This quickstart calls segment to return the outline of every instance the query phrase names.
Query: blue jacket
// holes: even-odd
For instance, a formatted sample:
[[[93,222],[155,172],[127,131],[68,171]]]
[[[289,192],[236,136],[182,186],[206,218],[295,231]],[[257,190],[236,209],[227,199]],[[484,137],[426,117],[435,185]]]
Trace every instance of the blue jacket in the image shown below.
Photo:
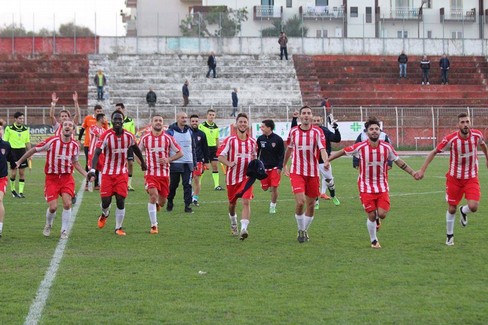
[[[183,172],[185,164],[189,166],[190,170],[194,170],[196,163],[195,143],[192,130],[189,126],[185,125],[183,130],[179,128],[176,122],[171,124],[166,132],[168,134],[174,137],[175,141],[179,144],[184,155],[180,158],[171,162],[170,167],[170,171]],[[174,155],[175,153],[171,151],[170,155]]]
[[[450,62],[448,58],[447,57],[445,58],[441,58],[439,62],[439,66],[442,70],[446,70],[449,69],[450,65]]]

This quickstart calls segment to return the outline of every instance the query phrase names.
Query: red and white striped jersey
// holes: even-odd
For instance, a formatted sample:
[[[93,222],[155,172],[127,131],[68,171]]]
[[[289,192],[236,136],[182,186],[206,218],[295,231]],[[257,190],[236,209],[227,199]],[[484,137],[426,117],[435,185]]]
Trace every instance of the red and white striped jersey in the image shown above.
[[[459,131],[450,134],[443,138],[436,148],[437,152],[442,152],[448,148],[450,148],[450,158],[448,175],[457,179],[468,179],[477,177],[478,173],[478,145],[484,143],[483,135],[481,131],[475,129],[471,129],[467,139],[462,138]]]
[[[255,159],[257,156],[257,143],[255,139],[248,136],[246,140],[240,140],[236,135],[225,138],[218,150],[218,156],[225,156],[229,162],[236,162],[235,166],[227,168],[226,177],[226,185],[234,185],[244,181],[246,178],[246,174],[248,166],[251,160]]]
[[[49,138],[48,138],[35,146],[36,152],[46,151],[46,162],[44,170],[46,174],[72,174],[74,170],[73,163],[78,161],[79,151],[79,146],[77,142],[72,139],[68,142],[64,142],[60,136],[54,136]]]
[[[292,148],[293,150],[291,158],[291,164],[290,173],[299,175],[312,177],[319,176],[319,163],[318,158],[320,154],[320,150],[326,148],[326,140],[323,132],[319,127],[314,126],[308,130],[302,130],[299,125],[291,129],[289,135],[287,142],[288,142],[288,148]]]
[[[147,132],[140,138],[139,147],[143,153],[145,152],[147,168],[145,175],[158,176],[169,176],[170,164],[166,164],[164,165],[159,162],[161,159],[170,157],[170,151],[177,152],[181,151],[181,147],[176,142],[172,136],[164,132],[158,136],[153,135],[152,132]]]
[[[127,173],[127,154],[128,148],[136,144],[134,135],[126,130],[118,137],[113,129],[109,129],[102,134],[95,147],[102,149],[105,155],[105,160],[103,166],[102,174],[115,175]]]
[[[389,160],[395,161],[399,158],[393,147],[387,142],[378,139],[378,146],[375,148],[370,145],[369,141],[365,141],[357,143],[348,147],[344,148],[345,153],[356,157],[360,159],[359,167],[360,171],[358,178],[358,185],[360,193],[381,193],[389,191],[388,180],[388,171],[387,164]]]
[[[89,153],[89,157],[93,157],[94,152],[96,147],[96,144],[100,137],[106,130],[102,127],[100,127],[96,125],[92,125],[89,129],[90,137]]]

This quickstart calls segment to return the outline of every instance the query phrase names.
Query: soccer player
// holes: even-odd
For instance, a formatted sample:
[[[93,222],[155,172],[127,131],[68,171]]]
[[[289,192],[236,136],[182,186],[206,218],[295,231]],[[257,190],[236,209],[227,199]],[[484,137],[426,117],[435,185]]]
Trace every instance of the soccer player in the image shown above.
[[[209,163],[208,150],[208,146],[206,137],[205,133],[198,128],[199,123],[199,119],[198,115],[194,114],[190,116],[190,125],[192,129],[195,145],[195,151],[197,164],[195,169],[192,175],[193,183],[192,190],[193,188],[192,202],[195,206],[199,206],[199,195],[201,188],[201,177],[204,172],[204,166]]]
[[[135,124],[134,120],[126,115],[126,111],[125,107],[123,103],[117,103],[116,105],[116,109],[124,114],[125,118],[123,124],[123,128],[128,131],[134,135],[135,135],[136,131],[135,130]],[[134,155],[133,151],[130,147],[127,153],[128,165],[127,163],[128,175],[129,178],[128,183],[128,190],[130,191],[134,191],[134,188],[132,186],[133,165],[134,163]]]
[[[208,150],[208,154],[212,171],[212,175],[214,183],[214,189],[218,191],[224,190],[219,184],[219,176],[217,150],[219,147],[219,128],[214,122],[216,115],[216,111],[210,108],[207,112],[207,120],[199,125],[199,129],[205,133],[207,140]]]
[[[166,132],[173,137],[180,147],[183,154],[183,156],[171,162],[170,167],[170,185],[167,206],[167,211],[172,211],[173,207],[173,202],[181,177],[184,194],[184,202],[185,206],[184,211],[187,213],[194,213],[191,207],[192,197],[191,177],[196,165],[195,145],[191,129],[187,124],[187,114],[184,112],[179,112],[176,116],[176,122],[170,125]]]
[[[318,154],[319,150],[324,163],[324,168],[328,168],[327,156],[325,138],[323,132],[312,124],[312,109],[308,106],[302,106],[299,111],[300,125],[293,127],[290,131],[288,141],[288,145],[285,155],[283,166],[283,173],[290,177],[292,188],[295,198],[296,203],[295,208],[295,216],[298,228],[298,234],[297,239],[299,243],[303,243],[309,240],[309,236],[308,231],[314,217],[314,208],[315,198],[320,196],[319,185]],[[289,170],[287,164],[291,156],[291,166]]]
[[[90,127],[96,124],[96,115],[103,113],[103,108],[98,104],[94,106],[94,113],[91,115],[87,115],[84,120],[78,136],[78,141],[82,142],[81,140],[86,130],[86,132],[83,144],[83,148],[86,159],[85,171],[89,170],[88,166],[89,156],[89,149],[91,141],[89,131]],[[99,184],[98,183],[98,171],[97,169],[95,179],[95,188],[98,188]],[[87,188],[84,189],[87,190]]]
[[[281,178],[281,172],[283,168],[283,162],[285,149],[283,140],[280,136],[273,132],[275,128],[275,124],[273,120],[267,119],[269,120],[263,120],[260,127],[262,134],[256,140],[258,145],[257,152],[258,159],[262,161],[265,167],[268,177],[262,180],[261,181],[261,186],[264,191],[270,189],[271,197],[269,208],[269,214],[276,214],[276,206],[278,195],[278,189]]]
[[[480,147],[486,158],[486,164],[488,168],[488,155],[487,146],[484,140],[482,132],[476,129],[471,129],[470,118],[465,112],[458,115],[457,131],[445,136],[435,149],[430,152],[421,168],[418,172],[417,179],[422,179],[428,166],[437,154],[447,149],[451,150],[450,151],[449,171],[446,175],[446,198],[448,206],[446,214],[446,228],[447,232],[446,245],[450,246],[454,245],[454,225],[457,208],[464,195],[467,201],[467,205],[462,205],[459,209],[461,226],[464,227],[468,224],[468,215],[478,210],[481,193],[478,176],[478,153],[477,148]]]
[[[12,149],[13,161],[19,160],[26,152],[26,150],[31,150],[30,135],[29,128],[24,124],[25,118],[23,112],[16,112],[14,115],[14,120],[13,124],[6,127],[3,139],[8,142],[9,142]],[[25,178],[25,169],[29,164],[25,161],[17,168],[15,163],[11,165],[10,188],[13,198],[25,198],[24,194]],[[17,193],[15,183],[17,174],[17,169],[19,174],[19,190]]]
[[[108,123],[107,119],[104,113],[96,114],[96,118],[97,124],[90,126],[89,130],[90,138],[90,143],[88,155],[88,164],[89,169],[94,169],[98,171],[103,169],[104,155],[105,154],[101,153],[98,161],[98,165],[96,168],[92,167],[92,161],[97,143],[102,134],[106,131]],[[96,175],[97,181],[96,183],[100,185],[101,183],[101,175],[97,171]],[[98,185],[95,189],[99,189]]]
[[[374,117],[370,117],[365,124],[368,136],[368,140],[354,144],[331,154],[328,161],[331,161],[346,154],[360,159],[358,183],[361,201],[367,216],[367,227],[369,234],[371,243],[371,247],[377,249],[381,247],[377,237],[377,232],[381,225],[380,219],[386,218],[387,213],[390,209],[389,189],[388,180],[388,160],[392,161],[403,170],[415,178],[417,174],[413,169],[406,164],[403,160],[399,158],[392,145],[380,139],[380,122]]]
[[[112,128],[104,132],[97,143],[92,163],[92,168],[87,177],[87,181],[91,181],[95,176],[95,171],[94,167],[98,166],[98,158],[103,151],[105,155],[102,172],[102,182],[100,190],[102,213],[98,219],[98,227],[103,228],[109,215],[112,196],[116,197],[115,226],[115,233],[120,236],[125,236],[126,234],[122,227],[125,214],[125,199],[128,193],[127,151],[131,147],[141,163],[141,170],[146,171],[147,167],[141,152],[135,141],[135,136],[131,133],[123,129],[123,123],[125,116],[119,111],[114,111],[111,116]]]
[[[244,190],[247,180],[246,174],[249,163],[257,157],[257,144],[255,140],[247,134],[249,123],[246,113],[239,113],[236,118],[237,134],[226,138],[223,142],[218,151],[218,160],[227,167],[226,179],[228,200],[229,202],[228,209],[231,226],[231,231],[234,236],[239,235],[240,240],[245,240],[248,236],[248,228],[251,212],[250,203],[253,197],[253,188],[251,185],[242,195],[241,227],[240,234],[239,233],[237,224],[236,205],[238,197],[235,195]]]
[[[52,125],[53,129],[54,135],[60,135],[62,131],[61,123],[64,121],[71,120],[71,115],[69,111],[64,109],[59,112],[59,121],[56,119],[54,111],[55,111],[55,107],[59,99],[54,91],[51,97],[51,107],[49,112]],[[78,95],[76,91],[75,91],[72,96],[75,108],[75,114],[72,120],[75,126],[75,128],[79,121],[80,113],[80,108],[78,102]],[[74,132],[73,135],[74,138]]]
[[[46,224],[43,231],[44,236],[49,237],[56,214],[58,202],[58,196],[61,196],[63,206],[61,232],[60,239],[68,239],[69,225],[71,215],[72,199],[75,194],[75,181],[72,175],[75,169],[86,178],[87,174],[78,161],[79,153],[79,145],[72,137],[75,127],[73,121],[62,121],[62,134],[58,136],[53,136],[43,141],[26,152],[15,164],[19,166],[34,154],[38,152],[46,151],[46,162],[44,170],[46,175],[44,192],[48,207],[46,214]]]
[[[145,186],[146,190],[149,195],[148,212],[151,224],[150,234],[158,234],[159,230],[158,231],[157,211],[159,211],[160,207],[164,207],[169,191],[169,185],[170,163],[175,160],[183,156],[180,146],[176,142],[173,137],[163,132],[163,117],[157,114],[152,117],[151,126],[151,131],[144,134],[139,141],[139,147],[141,151],[145,151],[147,165],[147,169],[145,173]]]
[[[358,136],[355,141],[355,143],[363,142],[368,140],[368,136],[366,126],[363,130]],[[381,130],[379,136],[379,140],[384,141],[385,141],[391,144],[391,141],[386,133]],[[353,156],[353,168],[358,169],[359,169],[359,160],[358,158]],[[389,160],[388,165],[388,170],[392,169],[393,162]]]
[[[3,133],[3,125],[6,123],[2,120],[0,120],[0,238],[2,237],[5,212],[5,210],[3,202],[4,196],[6,192],[8,181],[8,166],[7,162],[10,162],[11,164],[15,164],[12,153],[11,149],[10,144],[2,139]]]

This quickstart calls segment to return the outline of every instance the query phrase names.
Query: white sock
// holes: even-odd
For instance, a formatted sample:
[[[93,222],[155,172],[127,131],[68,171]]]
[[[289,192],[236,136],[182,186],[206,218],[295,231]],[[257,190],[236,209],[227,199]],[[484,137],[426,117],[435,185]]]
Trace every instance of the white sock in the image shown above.
[[[309,217],[311,216],[304,216],[303,220],[304,224],[304,230],[308,231],[309,228],[314,218],[313,216]]]
[[[110,212],[110,204],[108,208],[104,209],[102,206],[102,204],[100,204],[101,209],[102,213],[105,217],[108,217]]]
[[[446,234],[451,235],[453,234],[454,225],[455,221],[455,214],[450,214],[449,211],[446,211]]]
[[[270,206],[271,208],[275,208],[276,207],[276,203],[270,202]]]
[[[151,224],[151,228],[153,226],[157,226],[157,209],[156,204],[148,203],[148,212]]]
[[[3,222],[0,222],[0,234],[3,230]]]
[[[250,221],[247,219],[241,219],[240,224],[241,222],[241,231],[243,230],[247,230],[248,225]]]
[[[66,231],[67,233],[69,226],[69,224],[71,216],[71,209],[65,210],[67,209],[63,209],[62,215],[62,219],[61,232]]]
[[[233,216],[229,214],[229,218],[231,223],[231,225],[237,225],[237,215],[233,215]]]
[[[370,237],[370,241],[372,242],[375,240],[377,240],[376,233],[376,222],[374,221],[370,221],[368,217],[367,222],[367,227]]]
[[[56,215],[56,212],[52,213],[50,213],[49,208],[48,208],[46,212],[46,223],[51,226],[52,226],[54,219]]]
[[[327,183],[325,179],[326,178],[322,178],[321,183],[321,194],[325,194],[327,191]]]
[[[297,226],[299,231],[304,230],[305,230],[304,223],[304,215],[299,215],[295,214],[296,222],[297,222]]]
[[[120,209],[116,208],[115,213],[116,224],[115,229],[121,228],[124,220],[125,214],[125,207],[124,209]]]
[[[461,209],[463,213],[467,215],[471,213],[472,213],[472,212],[467,205],[463,206],[462,205]]]

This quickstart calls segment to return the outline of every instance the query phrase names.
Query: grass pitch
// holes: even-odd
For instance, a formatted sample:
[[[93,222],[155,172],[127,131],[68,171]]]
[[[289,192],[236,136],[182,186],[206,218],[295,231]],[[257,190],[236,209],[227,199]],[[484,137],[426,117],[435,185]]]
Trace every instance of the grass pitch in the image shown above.
[[[488,277],[486,236],[488,203],[483,198],[478,213],[469,216],[469,225],[463,230],[456,217],[454,247],[445,246],[445,214],[447,206],[444,200],[445,174],[448,162],[446,157],[437,157],[432,163],[424,180],[418,182],[396,167],[390,173],[391,210],[378,235],[383,248],[377,251],[370,248],[365,215],[359,201],[356,181],[357,173],[351,166],[351,160],[344,157],[332,163],[340,206],[336,207],[330,201],[322,201],[310,230],[311,242],[301,244],[297,243],[293,198],[288,177],[282,180],[276,216],[268,214],[269,194],[256,185],[248,240],[242,242],[230,235],[226,193],[213,191],[209,174],[204,176],[200,205],[193,214],[185,214],[180,186],[173,212],[159,211],[160,234],[150,236],[147,209],[147,195],[143,189],[142,173],[138,171],[134,177],[135,192],[131,192],[126,202],[125,238],[114,235],[114,204],[106,228],[98,230],[99,194],[84,192],[81,205],[44,309],[39,320],[41,324],[374,324],[382,323],[415,324],[480,324],[488,322]],[[43,160],[37,159],[26,179],[26,199],[5,198],[6,216],[0,251],[3,278],[0,282],[1,324],[20,324],[24,322],[57,247],[61,216],[59,207],[51,238],[44,238],[42,233],[47,205],[43,198]],[[480,158],[480,179],[483,193],[487,193],[488,181],[484,158]],[[420,167],[424,158],[404,157],[415,170]],[[78,175],[77,188],[82,184]]]

